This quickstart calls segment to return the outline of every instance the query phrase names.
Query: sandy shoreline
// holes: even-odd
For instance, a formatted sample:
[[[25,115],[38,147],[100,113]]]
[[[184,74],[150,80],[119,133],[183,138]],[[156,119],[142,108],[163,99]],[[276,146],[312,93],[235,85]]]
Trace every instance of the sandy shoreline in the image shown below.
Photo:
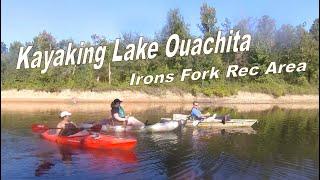
[[[1,102],[1,112],[37,112],[42,111],[42,112],[67,110],[71,112],[110,112],[110,108],[109,104],[105,103],[95,102],[97,103],[83,103],[85,102],[75,104],[71,103],[57,102]],[[203,107],[217,108],[221,107],[234,109],[238,112],[242,112],[263,111],[271,109],[277,107],[284,109],[303,109],[307,110],[314,109],[318,109],[318,104],[314,103],[310,104],[218,104],[205,103],[200,105]],[[130,113],[142,112],[148,110],[157,110],[161,109],[165,112],[170,113],[181,113],[181,111],[189,111],[192,106],[191,103],[132,103],[124,103],[124,106],[127,112]]]
[[[15,90],[8,90],[4,91],[1,91],[1,111],[27,112],[59,110],[82,111],[88,111],[92,112],[97,111],[108,111],[110,107],[110,102],[115,98],[119,98],[123,100],[128,112],[144,111],[147,109],[157,109],[161,108],[168,112],[178,112],[182,110],[189,110],[191,107],[191,102],[195,100],[199,101],[203,106],[218,107],[225,107],[235,109],[239,112],[260,111],[271,109],[275,106],[287,109],[317,109],[319,105],[318,95],[288,95],[276,98],[270,95],[258,93],[239,92],[237,95],[233,96],[220,98],[218,97],[209,97],[201,96],[195,97],[190,94],[186,94],[182,95],[169,92],[164,93],[164,95],[159,97],[140,92],[126,91],[91,92],[72,91],[68,90],[57,93],[38,92],[30,90],[23,90],[19,91]]]
[[[5,90],[1,92],[1,102],[63,102],[67,103],[92,102],[111,102],[114,98],[119,98],[127,102],[132,102],[175,103],[188,103],[196,100],[200,102],[224,104],[298,104],[302,103],[311,104],[309,103],[318,104],[319,102],[319,95],[287,95],[275,98],[274,96],[266,94],[260,93],[240,92],[236,95],[227,97],[207,97],[203,95],[197,96],[196,97],[189,93],[181,94],[174,93],[169,91],[165,92],[161,96],[151,95],[144,92],[132,91],[112,91],[100,92],[78,91],[64,90],[60,92],[54,92],[52,93],[40,91],[26,90]]]

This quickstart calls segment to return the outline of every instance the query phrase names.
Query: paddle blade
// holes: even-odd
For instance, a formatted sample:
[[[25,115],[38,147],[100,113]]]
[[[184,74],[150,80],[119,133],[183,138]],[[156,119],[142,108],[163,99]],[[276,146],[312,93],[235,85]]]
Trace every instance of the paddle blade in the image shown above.
[[[44,132],[45,131],[49,129],[48,126],[41,124],[33,124],[32,127],[32,131],[38,133]]]
[[[193,121],[192,125],[195,126],[197,126],[198,125],[200,121],[196,120],[194,121]]]

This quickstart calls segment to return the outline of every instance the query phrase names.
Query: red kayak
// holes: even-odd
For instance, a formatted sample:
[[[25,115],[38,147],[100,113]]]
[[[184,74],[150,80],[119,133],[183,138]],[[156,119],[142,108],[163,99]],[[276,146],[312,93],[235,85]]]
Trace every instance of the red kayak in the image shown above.
[[[59,144],[77,146],[86,148],[105,149],[121,149],[128,150],[134,148],[136,145],[137,141],[136,139],[118,138],[117,137],[100,134],[99,133],[95,134],[88,135],[82,136],[68,137],[70,136],[60,136],[58,135],[53,131],[48,130],[43,133],[41,133],[41,137],[50,141],[55,142]]]

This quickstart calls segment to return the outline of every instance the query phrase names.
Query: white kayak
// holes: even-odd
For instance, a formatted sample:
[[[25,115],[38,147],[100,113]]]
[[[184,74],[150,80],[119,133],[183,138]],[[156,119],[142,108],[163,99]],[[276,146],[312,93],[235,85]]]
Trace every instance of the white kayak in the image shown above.
[[[145,127],[144,130],[148,131],[149,132],[163,132],[172,131],[178,128],[179,126],[179,122],[175,121],[171,121],[169,122],[161,122],[151,125]]]
[[[179,126],[179,122],[177,121],[172,121],[168,122],[161,122],[151,125],[144,126],[140,127],[129,126],[115,125],[116,126],[108,125],[102,125],[101,131],[105,131],[106,132],[110,131],[117,132],[133,131],[137,131],[142,132],[142,131],[151,132],[165,132],[172,131],[178,128]],[[86,123],[82,123],[81,126],[82,128],[86,128],[87,129],[92,127],[93,125],[94,124]]]
[[[137,131],[142,130],[140,129],[144,127],[139,128],[131,126],[127,126],[117,125],[113,126],[111,125],[102,125],[101,131],[105,131],[106,132],[110,131],[117,132],[134,131]]]

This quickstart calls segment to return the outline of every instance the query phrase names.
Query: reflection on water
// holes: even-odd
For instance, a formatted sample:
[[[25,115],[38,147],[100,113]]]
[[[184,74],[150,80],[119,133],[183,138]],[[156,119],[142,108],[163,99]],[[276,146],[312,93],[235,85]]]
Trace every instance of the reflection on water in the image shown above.
[[[43,123],[55,127],[58,121],[57,115],[60,110],[56,109],[25,111],[14,111],[2,110],[1,117],[1,164],[2,178],[7,179],[39,178],[44,179],[104,179],[108,178],[129,179],[164,179],[168,178],[177,179],[317,179],[319,175],[318,164],[319,142],[319,118],[318,109],[282,109],[277,107],[262,111],[243,111],[222,107],[207,107],[206,110],[220,114],[229,114],[235,118],[250,118],[259,119],[259,123],[253,128],[224,129],[208,128],[184,128],[174,132],[162,133],[142,133],[132,132],[114,133],[113,135],[121,137],[135,137],[139,141],[136,149],[132,151],[118,151],[112,150],[108,151],[81,149],[62,146],[40,139],[38,134],[32,133],[30,128],[32,123]],[[126,109],[131,109],[132,114],[143,121],[148,120],[151,124],[159,121],[161,117],[169,117],[174,113],[187,113],[188,109],[184,106],[174,105],[170,108],[159,105],[153,105],[143,110],[134,111],[135,107],[126,105]],[[89,120],[101,120],[107,116],[107,110],[102,108],[94,111],[80,110],[74,112],[72,118],[77,123]]]
[[[42,176],[40,175],[46,174],[46,172],[50,170],[53,165],[54,167],[54,164],[50,162],[45,161],[39,165],[35,171],[35,176]]]

